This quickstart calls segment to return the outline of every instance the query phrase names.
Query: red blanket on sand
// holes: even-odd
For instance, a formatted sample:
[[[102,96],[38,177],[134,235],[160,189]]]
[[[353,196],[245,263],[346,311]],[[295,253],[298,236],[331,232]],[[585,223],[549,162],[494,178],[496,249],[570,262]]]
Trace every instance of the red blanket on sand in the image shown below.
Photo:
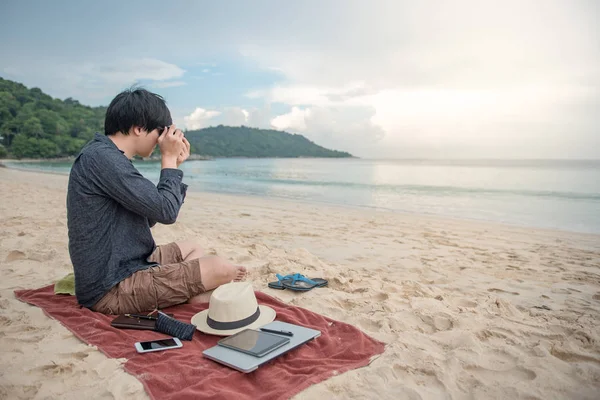
[[[333,320],[299,307],[287,305],[261,292],[256,292],[257,302],[272,307],[277,313],[277,319],[319,330],[323,333],[319,338],[279,357],[249,374],[241,373],[202,357],[202,351],[215,345],[219,338],[196,331],[192,342],[184,341],[184,349],[142,354],[137,353],[134,348],[134,342],[162,338],[167,335],[151,331],[115,329],[109,325],[114,316],[103,315],[78,306],[74,296],[54,295],[53,284],[39,289],[14,291],[19,300],[41,307],[46,314],[58,320],[84,342],[95,346],[109,357],[128,359],[124,368],[142,382],[152,399],[277,399],[288,398],[308,387],[340,373],[369,364],[371,357],[384,352],[384,344],[366,335],[353,326]],[[207,304],[194,305],[186,304],[165,309],[178,319],[188,323],[194,314],[206,308]]]

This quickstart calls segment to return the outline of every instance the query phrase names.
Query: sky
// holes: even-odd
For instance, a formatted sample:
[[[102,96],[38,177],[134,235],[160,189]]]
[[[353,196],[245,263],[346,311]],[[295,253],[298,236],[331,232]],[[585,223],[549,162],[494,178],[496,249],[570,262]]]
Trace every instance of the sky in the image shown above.
[[[600,2],[594,0],[528,1],[421,1],[304,0],[296,2],[270,1],[77,1],[3,0],[0,4],[0,77],[14,80],[62,99],[72,97],[87,105],[107,105],[118,92],[133,85],[140,85],[165,97],[177,126],[193,130],[218,124],[276,129],[303,135],[318,144],[366,158],[600,158]]]

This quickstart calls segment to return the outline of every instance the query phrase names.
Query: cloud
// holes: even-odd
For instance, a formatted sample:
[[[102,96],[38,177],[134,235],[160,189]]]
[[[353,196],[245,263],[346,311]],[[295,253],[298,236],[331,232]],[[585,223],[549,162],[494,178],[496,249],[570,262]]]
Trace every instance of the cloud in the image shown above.
[[[198,107],[189,115],[184,117],[185,124],[187,129],[192,130],[202,129],[203,128],[211,125],[210,123],[211,119],[221,114],[219,111],[210,110],[206,110],[202,108]]]
[[[292,27],[294,41],[276,41],[263,36],[240,48],[241,54],[269,70],[275,69],[285,77],[282,83],[245,93],[248,98],[288,106],[290,111],[274,117],[271,122],[276,128],[294,130],[315,138],[337,138],[339,146],[352,146],[357,126],[371,133],[368,143],[375,143],[368,152],[361,150],[359,154],[373,157],[392,151],[410,157],[417,148],[420,155],[439,154],[440,149],[460,149],[461,155],[507,157],[517,154],[527,157],[562,157],[566,147],[589,148],[580,155],[599,157],[599,149],[593,151],[594,135],[600,123],[600,114],[591,111],[600,100],[600,50],[594,36],[592,12],[580,3],[547,2],[542,10],[533,3],[513,2],[494,3],[482,2],[442,4],[389,2],[370,8],[351,3],[343,13],[336,14],[335,29],[316,20],[309,31],[299,32]],[[361,118],[347,118],[362,109]]]
[[[247,110],[237,107],[226,107],[221,113],[220,118],[215,122],[218,124],[233,126],[247,125],[248,121],[249,112]]]
[[[42,89],[52,95],[60,98],[73,97],[84,103],[111,96],[127,87],[148,81],[150,86],[163,88],[167,87],[180,86],[183,82],[169,80],[181,78],[186,71],[174,64],[151,58],[143,58],[139,59],[123,59],[118,62],[105,62],[99,63],[89,62],[68,64],[55,62],[37,63],[28,63],[20,69],[17,78],[28,77],[20,81],[28,85],[37,86],[39,81],[48,82]],[[10,78],[11,67],[4,68]]]
[[[262,98],[269,103],[278,103],[292,106],[289,112],[277,115],[270,120],[270,125],[274,128],[302,134],[321,145],[361,153],[361,146],[366,144],[370,145],[382,139],[385,134],[384,129],[374,121],[376,110],[373,106],[372,96],[375,92],[363,82],[352,82],[337,88],[333,87],[303,86],[299,85],[278,85],[270,89],[249,92],[245,95],[250,98]]]
[[[240,48],[241,54],[256,61],[266,68],[277,68],[291,81],[303,85],[340,86],[353,81],[367,80],[370,85],[380,89],[392,86],[424,86],[441,84],[467,86],[494,86],[508,82],[528,82],[558,75],[567,76],[577,70],[598,64],[598,53],[590,18],[594,10],[587,10],[579,3],[547,2],[542,10],[535,3],[512,2],[493,3],[472,1],[459,3],[403,2],[380,2],[377,7],[364,7],[354,1],[342,12],[336,12],[336,25],[324,24],[325,13],[331,10],[324,6],[320,15],[315,15],[311,29],[301,31],[302,21],[300,17],[289,29],[291,41],[266,38],[278,28],[277,23],[271,28],[257,33]]]
[[[430,155],[434,153],[440,157],[439,149],[461,149],[462,156],[475,153],[492,157],[500,148],[513,155],[515,151],[525,149],[537,148],[541,155],[544,147],[552,151],[573,146],[569,135],[560,134],[561,130],[570,131],[577,125],[580,131],[592,131],[593,127],[585,126],[570,113],[566,115],[562,110],[572,104],[587,104],[595,98],[594,90],[581,86],[568,87],[522,86],[483,90],[439,88],[389,89],[374,92],[364,87],[333,89],[325,88],[278,87],[271,91],[261,93],[267,100],[292,105],[290,112],[278,115],[271,120],[271,125],[277,129],[301,133],[318,143],[369,156],[410,157]],[[547,124],[548,116],[553,116],[552,124]],[[540,134],[543,130],[544,136],[542,146]],[[427,147],[434,152],[423,152]]]
[[[272,113],[269,106],[267,105],[261,108],[252,108],[248,110],[241,110],[246,116],[246,125],[251,127],[255,127],[263,129],[268,129],[272,127],[270,122],[272,118]]]
[[[277,116],[271,120],[271,126],[277,129],[302,134],[316,143],[329,148],[342,149],[355,153],[360,153],[365,146],[371,146],[385,136],[383,129],[373,122],[375,110],[369,107],[355,106],[353,107],[310,107],[306,108],[292,107],[291,111]]]
[[[306,120],[310,119],[311,113],[311,109],[301,109],[297,107],[293,107],[291,111],[288,113],[277,116],[271,120],[271,125],[275,128],[279,130],[285,130],[287,129],[295,131],[302,132],[307,129],[307,125]]]
[[[299,106],[306,105],[324,106],[361,105],[366,104],[364,100],[365,96],[378,92],[369,87],[363,82],[352,82],[340,87],[324,87],[304,85],[276,85],[269,89],[257,90],[251,91],[245,94],[246,97],[254,99],[262,98],[271,103],[280,103]]]
[[[144,80],[157,81],[165,81],[171,79],[183,77],[185,71],[176,65],[156,59],[148,58],[141,59],[133,59],[119,60],[119,62],[108,64],[87,64],[81,67],[80,71],[85,74],[90,79],[95,79],[110,83],[123,84]]]
[[[208,110],[201,108],[197,108],[190,114],[183,117],[186,128],[192,130],[199,129],[211,126],[223,125],[232,126],[248,126],[262,128],[270,128],[270,111],[268,107],[264,108],[255,108],[247,109],[239,107],[224,107],[218,110]]]

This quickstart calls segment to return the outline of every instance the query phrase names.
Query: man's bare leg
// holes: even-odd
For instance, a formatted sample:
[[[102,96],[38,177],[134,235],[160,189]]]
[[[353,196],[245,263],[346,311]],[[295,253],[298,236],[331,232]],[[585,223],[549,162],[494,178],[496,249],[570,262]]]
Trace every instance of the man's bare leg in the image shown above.
[[[200,264],[202,280],[202,283],[206,290],[207,291],[189,299],[187,303],[205,303],[209,301],[212,291],[219,286],[234,281],[241,281],[245,276],[247,271],[244,266],[235,266],[222,258],[217,256],[206,256],[200,258]]]
[[[242,266],[235,266],[222,258],[217,256],[204,256],[204,251],[200,245],[192,241],[177,242],[185,261],[196,259],[200,259],[200,263],[202,283],[207,291],[188,300],[189,303],[204,303],[209,301],[212,291],[219,286],[232,281],[242,281],[246,274],[246,268]]]

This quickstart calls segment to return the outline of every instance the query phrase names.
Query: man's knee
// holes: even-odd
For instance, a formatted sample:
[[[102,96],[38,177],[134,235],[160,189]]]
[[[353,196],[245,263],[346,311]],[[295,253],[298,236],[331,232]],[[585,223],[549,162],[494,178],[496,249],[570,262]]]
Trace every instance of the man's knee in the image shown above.
[[[190,258],[199,258],[203,256],[204,250],[201,245],[197,242],[190,240],[186,241],[180,242],[177,243],[181,251],[183,259],[186,260]]]
[[[192,242],[191,244],[192,250],[189,255],[193,254],[199,257],[203,255],[204,254],[204,250],[202,246],[198,243],[196,242]]]

